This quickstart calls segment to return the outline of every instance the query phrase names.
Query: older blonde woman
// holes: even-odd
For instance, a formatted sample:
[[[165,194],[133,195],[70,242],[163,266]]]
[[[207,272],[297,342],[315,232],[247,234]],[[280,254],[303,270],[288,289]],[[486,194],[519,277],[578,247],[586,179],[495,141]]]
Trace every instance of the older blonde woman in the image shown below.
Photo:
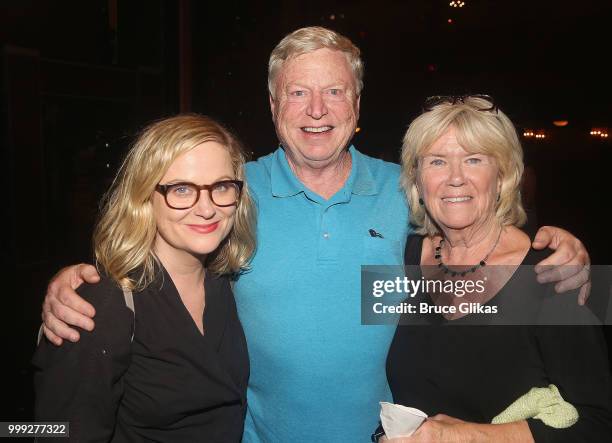
[[[127,156],[113,184],[94,234],[95,257],[102,276],[101,284],[80,286],[80,294],[95,307],[97,327],[93,332],[82,331],[79,343],[56,347],[46,341],[41,343],[34,357],[37,420],[66,420],[70,422],[70,439],[76,441],[240,441],[246,409],[246,389],[249,369],[246,344],[227,276],[244,268],[254,248],[252,203],[243,181],[244,156],[238,141],[218,123],[209,118],[196,115],[183,115],[156,122],[144,130]]]
[[[464,297],[439,293],[425,294],[429,306],[452,308],[422,315],[429,326],[398,326],[387,360],[387,374],[395,402],[421,409],[431,417],[411,437],[390,441],[586,441],[606,441],[612,433],[612,416],[610,412],[610,377],[604,340],[601,331],[593,328],[500,326],[473,326],[477,324],[495,324],[499,317],[509,313],[519,324],[531,306],[553,288],[537,284],[534,271],[518,265],[539,263],[545,253],[530,249],[530,238],[518,228],[526,221],[520,198],[519,187],[523,170],[521,146],[512,123],[487,96],[436,97],[427,103],[424,113],[412,122],[405,136],[402,154],[403,184],[411,204],[412,218],[417,233],[408,239],[405,258],[406,265],[421,265],[422,275],[438,279],[485,281],[484,290]],[[567,407],[564,426],[554,427],[529,415],[491,424],[495,417],[533,388],[544,388],[533,392],[548,394],[553,384],[561,395],[554,400]],[[457,308],[468,301],[487,308],[479,311]],[[518,299],[525,310],[507,311],[508,302]],[[505,323],[514,321],[506,316]]]

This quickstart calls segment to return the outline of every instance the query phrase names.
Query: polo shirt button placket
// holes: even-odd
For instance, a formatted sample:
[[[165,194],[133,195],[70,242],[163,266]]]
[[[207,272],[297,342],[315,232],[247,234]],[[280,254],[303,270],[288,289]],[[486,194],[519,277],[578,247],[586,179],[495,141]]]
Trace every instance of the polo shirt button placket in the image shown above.
[[[318,249],[317,256],[318,263],[329,263],[334,262],[337,255],[334,250],[333,228],[333,223],[331,224],[330,215],[330,206],[321,208],[320,216]]]

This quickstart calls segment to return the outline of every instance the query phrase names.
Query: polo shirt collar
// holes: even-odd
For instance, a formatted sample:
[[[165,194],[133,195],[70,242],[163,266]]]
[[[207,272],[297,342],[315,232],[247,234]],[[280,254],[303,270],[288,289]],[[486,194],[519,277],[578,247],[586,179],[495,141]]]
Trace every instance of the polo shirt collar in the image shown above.
[[[290,197],[308,191],[305,185],[295,176],[288,163],[284,149],[280,147],[274,152],[271,168],[271,187],[272,195],[276,197]],[[378,194],[378,190],[365,156],[358,151],[351,144],[349,151],[352,160],[351,173],[345,185],[338,193],[350,193],[360,195],[374,195]]]
[[[345,187],[349,189],[352,194],[361,195],[375,195],[379,192],[371,170],[365,155],[355,149],[355,147],[351,145],[349,151],[352,157],[352,168],[351,173]]]
[[[271,168],[271,187],[272,195],[276,197],[289,197],[304,192],[306,188],[297,178],[291,169],[288,163],[284,149],[280,146],[274,153]]]

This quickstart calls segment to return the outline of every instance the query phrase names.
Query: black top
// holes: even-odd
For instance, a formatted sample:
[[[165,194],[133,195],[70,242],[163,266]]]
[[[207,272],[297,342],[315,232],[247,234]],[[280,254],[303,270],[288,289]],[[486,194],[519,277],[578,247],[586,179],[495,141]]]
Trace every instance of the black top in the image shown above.
[[[241,438],[246,410],[246,394],[249,366],[245,337],[237,315],[234,298],[227,278],[208,275],[205,280],[206,303],[203,320],[205,335],[201,334],[183,303],[168,273],[164,269],[155,281],[140,293],[134,293],[135,316],[126,306],[122,291],[111,279],[105,278],[98,284],[80,286],[79,293],[96,308],[96,326],[93,332],[80,331],[81,339],[77,344],[67,342],[59,348],[43,340],[34,355],[36,400],[36,420],[70,421],[70,441],[238,442]]]
[[[450,324],[461,320],[448,321],[440,315],[436,317],[432,313],[429,326],[398,326],[387,359],[387,375],[395,403],[421,409],[430,416],[441,413],[471,422],[488,423],[518,398],[534,387],[546,387],[550,384],[556,384],[564,399],[576,407],[580,417],[576,424],[567,429],[554,429],[535,419],[526,420],[536,441],[608,441],[612,435],[611,383],[605,340],[600,327],[572,326],[457,326]],[[525,273],[518,282],[516,273],[492,300],[500,301],[504,298],[520,296],[525,287]],[[405,265],[420,265],[423,237],[413,236],[407,240]],[[545,253],[531,249],[522,264],[537,264]],[[548,287],[538,284],[532,269],[531,291],[549,291]]]

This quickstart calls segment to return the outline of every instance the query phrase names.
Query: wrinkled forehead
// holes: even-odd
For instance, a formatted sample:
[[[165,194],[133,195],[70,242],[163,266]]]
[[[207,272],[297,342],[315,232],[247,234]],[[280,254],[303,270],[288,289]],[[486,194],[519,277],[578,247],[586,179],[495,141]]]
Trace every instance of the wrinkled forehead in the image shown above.
[[[277,78],[284,82],[294,82],[319,83],[325,81],[329,81],[347,84],[353,86],[357,83],[346,54],[338,50],[332,50],[325,48],[321,48],[314,51],[305,52],[288,57],[280,67]]]

